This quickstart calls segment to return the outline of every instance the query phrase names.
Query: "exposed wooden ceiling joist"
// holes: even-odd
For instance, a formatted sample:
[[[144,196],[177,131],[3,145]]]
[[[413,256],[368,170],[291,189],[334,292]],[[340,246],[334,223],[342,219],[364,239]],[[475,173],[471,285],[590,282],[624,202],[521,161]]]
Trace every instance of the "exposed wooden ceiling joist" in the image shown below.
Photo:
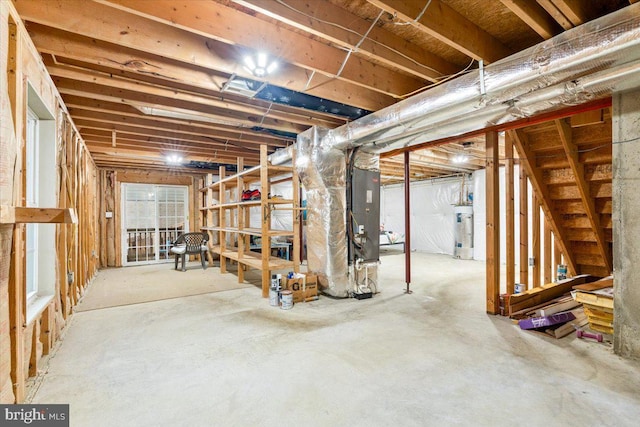
[[[201,35],[125,12],[111,7],[83,0],[55,0],[44,2],[36,2],[17,0],[16,7],[24,19],[54,28],[67,31],[162,57],[231,75],[235,74],[249,78],[254,78],[244,68],[241,61],[243,54],[241,49]],[[270,82],[276,85],[368,109],[378,109],[382,105],[392,104],[394,99],[387,95],[366,90],[361,86],[355,86],[338,79],[322,75],[314,77],[313,85],[307,86],[312,72],[292,65],[283,65],[285,72],[272,76]],[[415,86],[410,84],[406,90],[398,90],[399,94],[410,92]],[[74,17],[73,21],[68,19],[68,9],[73,9]],[[377,106],[367,102],[367,98],[378,99]],[[186,2],[200,5],[204,2]],[[156,2],[148,2],[153,6]]]
[[[504,5],[543,38],[548,39],[558,34],[563,30],[560,26],[537,2],[529,0],[500,0]]]
[[[421,30],[476,60],[482,60],[489,64],[514,53],[491,35],[461,15],[441,0],[432,0],[423,5],[422,2],[418,2],[406,0],[367,0],[372,4],[399,18],[403,22],[410,22]]]
[[[294,143],[296,134],[314,125],[335,129],[369,111],[376,111],[466,70],[476,59],[491,62],[564,31],[557,20],[569,28],[629,5],[629,1],[585,2],[578,0],[313,0],[201,0],[13,0],[65,103],[99,165],[117,166],[120,154],[124,167],[158,167],[166,150],[179,148],[190,154],[188,158],[206,163],[217,149],[219,157],[236,164],[229,154],[244,154],[252,160],[256,145],[265,143],[271,151]],[[482,167],[482,154],[469,147],[463,152],[457,137],[431,144],[420,144],[410,149],[434,148],[429,155],[412,155],[412,178],[430,177]],[[281,61],[277,73],[258,79],[242,66],[243,56],[259,49],[268,51]],[[545,146],[544,137],[529,135],[535,149],[556,153],[559,147]],[[399,163],[381,158],[381,167],[395,180]],[[595,140],[576,128],[574,137]],[[582,152],[579,158],[589,162],[595,154]],[[248,86],[229,91],[230,81]],[[558,162],[550,158],[539,162],[546,167]],[[461,154],[468,155],[466,162],[459,162]],[[221,145],[227,148],[226,154],[219,154]]]
[[[234,2],[304,31],[332,42],[361,56],[367,57],[420,78],[436,82],[442,77],[460,71],[458,67],[431,53],[414,45],[386,30],[379,27],[377,23],[365,20],[331,3],[310,2],[306,0],[289,0],[285,2],[253,0],[233,0]]]
[[[400,75],[361,58],[348,56],[347,51],[320,42],[266,21],[241,12],[235,9],[211,2],[185,2],[178,8],[172,0],[156,0],[152,2],[144,0],[96,0],[103,4],[119,8],[127,12],[181,29],[228,44],[232,44],[256,50],[265,50],[268,45],[269,53],[289,63],[326,76],[338,79],[397,98],[412,92],[424,86],[424,82],[409,76]],[[242,63],[243,53],[253,53],[238,51],[237,64]],[[235,72],[239,74],[248,73],[236,68]],[[311,81],[310,86],[314,86],[317,82]],[[243,31],[236,30],[243,27]]]

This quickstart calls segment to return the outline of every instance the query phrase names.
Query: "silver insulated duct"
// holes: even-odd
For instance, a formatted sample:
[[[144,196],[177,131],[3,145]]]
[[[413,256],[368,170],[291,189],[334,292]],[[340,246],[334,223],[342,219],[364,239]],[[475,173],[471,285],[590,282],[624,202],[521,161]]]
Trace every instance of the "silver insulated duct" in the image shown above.
[[[316,219],[312,230],[310,220],[308,248],[310,269],[327,277],[330,294],[341,294],[346,287],[347,256],[346,249],[344,193],[344,151],[359,146],[370,153],[379,153],[455,136],[520,119],[609,96],[614,92],[640,86],[640,2],[580,26],[514,55],[450,81],[331,131],[312,129],[298,136],[298,157],[306,160],[297,164],[307,193],[311,190],[308,216]],[[291,159],[290,148],[273,154],[270,159],[277,165]]]
[[[308,271],[318,274],[321,289],[330,295],[340,297],[348,297],[348,262],[346,232],[346,152],[321,145],[321,141],[328,131],[317,127],[313,127],[297,136],[296,168],[305,189],[307,200],[307,249]]]
[[[551,39],[478,70],[474,71],[374,113],[330,131],[322,144],[344,149],[362,145],[366,151],[382,152],[459,135],[522,118],[608,96],[613,92],[640,85],[640,4],[635,4],[565,32]]]

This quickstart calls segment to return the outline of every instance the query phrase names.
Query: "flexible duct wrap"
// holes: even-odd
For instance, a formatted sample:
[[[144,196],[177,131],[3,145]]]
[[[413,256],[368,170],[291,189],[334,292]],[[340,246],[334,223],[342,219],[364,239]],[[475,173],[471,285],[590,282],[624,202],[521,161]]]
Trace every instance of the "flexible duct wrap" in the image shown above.
[[[298,135],[296,159],[296,167],[306,192],[307,202],[307,249],[308,271],[318,274],[320,286],[324,292],[334,296],[344,297],[348,296],[346,223],[345,218],[346,206],[346,159],[343,151],[321,145],[322,138],[326,133],[326,129],[314,127]]]

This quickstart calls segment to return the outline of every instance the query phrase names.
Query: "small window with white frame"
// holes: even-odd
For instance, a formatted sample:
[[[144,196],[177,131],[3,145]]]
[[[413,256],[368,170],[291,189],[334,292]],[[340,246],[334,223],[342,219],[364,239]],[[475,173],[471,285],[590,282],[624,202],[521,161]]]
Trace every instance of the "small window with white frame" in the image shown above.
[[[26,131],[26,142],[24,150],[25,162],[25,207],[57,207],[58,197],[56,134],[56,126],[54,117],[32,86],[28,83],[27,98]],[[25,296],[27,304],[26,318],[27,324],[34,320],[51,301],[55,292],[56,276],[56,224],[28,223],[26,227],[25,246]]]

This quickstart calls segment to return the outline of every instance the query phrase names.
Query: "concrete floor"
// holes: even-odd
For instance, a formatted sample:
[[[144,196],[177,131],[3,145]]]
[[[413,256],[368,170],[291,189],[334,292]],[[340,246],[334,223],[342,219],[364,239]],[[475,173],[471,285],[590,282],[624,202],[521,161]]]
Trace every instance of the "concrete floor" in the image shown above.
[[[521,330],[504,318],[485,315],[484,263],[455,260],[448,256],[413,254],[413,295],[404,295],[403,254],[383,256],[379,280],[381,293],[368,301],[323,299],[295,306],[290,312],[269,306],[256,287],[77,313],[34,396],[33,403],[70,403],[72,426],[444,426],[449,425],[500,426],[522,425],[531,426],[636,426],[640,412],[640,363],[622,359],[612,353],[610,345],[568,337],[560,340]],[[215,277],[218,268],[207,269]]]

